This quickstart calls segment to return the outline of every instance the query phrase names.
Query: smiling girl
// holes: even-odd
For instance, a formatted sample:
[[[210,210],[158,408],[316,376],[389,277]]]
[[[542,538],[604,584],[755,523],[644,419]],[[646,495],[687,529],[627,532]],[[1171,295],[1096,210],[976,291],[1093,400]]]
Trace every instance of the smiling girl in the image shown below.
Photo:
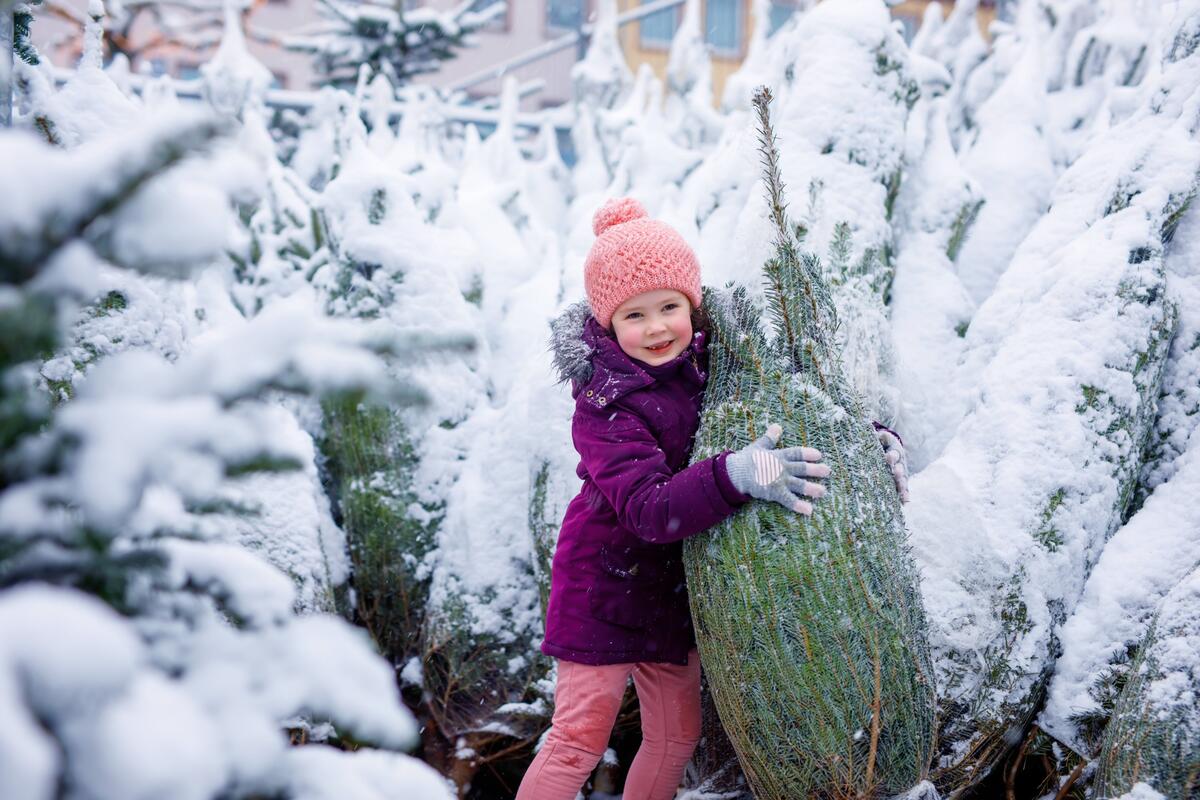
[[[581,460],[577,471],[584,484],[566,511],[554,557],[543,652],[559,660],[553,725],[521,785],[517,800],[573,800],[604,752],[631,674],[639,697],[643,741],[626,778],[624,800],[671,799],[700,736],[700,671],[681,560],[681,541],[720,522],[753,497],[777,502],[799,514],[809,514],[825,488],[807,479],[829,476],[819,452],[810,448],[774,449],[782,430],[774,424],[762,438],[737,453],[726,451],[687,467],[707,378],[706,332],[692,323],[702,319],[700,269],[695,254],[676,230],[648,217],[640,202],[627,198],[608,202],[593,217],[596,239],[584,265],[588,307],[556,327],[556,360],[564,380],[570,380],[576,404],[571,433]]]

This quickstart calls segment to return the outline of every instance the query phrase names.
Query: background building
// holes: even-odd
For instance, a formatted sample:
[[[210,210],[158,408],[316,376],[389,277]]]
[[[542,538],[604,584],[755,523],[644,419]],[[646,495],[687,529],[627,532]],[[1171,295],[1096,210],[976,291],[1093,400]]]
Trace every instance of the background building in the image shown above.
[[[452,88],[474,74],[579,29],[594,12],[597,0],[509,0],[505,13],[477,35],[477,46],[466,48],[435,73],[418,77],[419,82]],[[126,5],[135,16],[119,37],[135,71],[195,78],[199,65],[209,57],[221,33],[221,0],[210,0],[188,15],[163,7]],[[309,55],[286,50],[281,43],[282,38],[321,21],[317,0],[255,0],[245,14],[249,51],[272,71],[280,88],[301,89],[313,87],[315,78]],[[700,0],[703,26],[713,56],[714,101],[720,99],[725,79],[741,65],[753,26],[752,0]],[[39,8],[33,28],[35,44],[55,63],[66,67],[79,57],[79,34],[88,0],[50,0],[50,6]],[[631,71],[647,62],[662,79],[665,73],[670,43],[684,12],[682,3],[673,10],[662,11],[622,27],[620,37]],[[524,97],[522,107],[527,111],[560,104],[570,97],[570,68],[581,54],[579,47],[571,47],[509,71],[525,85],[535,81],[540,88]],[[891,10],[910,38],[916,30],[926,7],[935,0],[904,0]],[[777,29],[792,15],[802,0],[773,0],[770,11],[771,30]],[[446,10],[459,6],[463,0],[401,0],[408,9],[423,7]],[[500,81],[492,78],[465,89],[473,97],[492,96],[498,92]],[[996,0],[982,0],[978,18],[983,32],[996,14]],[[618,0],[619,10],[628,11],[651,0]],[[497,0],[475,0],[476,7],[482,9]]]

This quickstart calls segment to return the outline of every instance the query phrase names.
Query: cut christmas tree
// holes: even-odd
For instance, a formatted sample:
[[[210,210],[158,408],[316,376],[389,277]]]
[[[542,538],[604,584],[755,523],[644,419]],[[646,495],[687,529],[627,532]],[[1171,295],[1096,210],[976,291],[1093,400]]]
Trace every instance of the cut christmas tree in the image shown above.
[[[747,444],[776,422],[784,427],[784,444],[818,447],[834,472],[811,518],[801,517],[774,504],[754,503],[718,527],[685,543],[685,560],[700,653],[719,714],[756,798],[865,797],[905,792],[924,779],[934,750],[934,693],[916,571],[907,549],[899,502],[861,400],[843,370],[834,341],[837,315],[817,257],[801,253],[784,209],[778,157],[769,116],[770,93],[765,88],[754,96],[777,251],[764,268],[770,331],[757,322],[764,314],[740,287],[727,296],[709,291],[705,303],[713,322],[711,376],[694,458]]]
[[[1164,253],[1196,190],[1200,150],[1196,147],[1200,27],[1200,5],[1188,2],[1162,30],[1161,66],[1139,91],[1127,117],[1096,138],[1056,183],[1051,208],[1030,232],[969,326],[962,365],[962,384],[973,387],[966,416],[938,459],[914,477],[907,514],[922,572],[941,706],[939,787],[955,795],[984,777],[1009,749],[1036,712],[1060,651],[1063,623],[1073,612],[1105,543],[1129,513],[1142,457],[1154,420],[1166,358],[1178,316],[1164,279]]]

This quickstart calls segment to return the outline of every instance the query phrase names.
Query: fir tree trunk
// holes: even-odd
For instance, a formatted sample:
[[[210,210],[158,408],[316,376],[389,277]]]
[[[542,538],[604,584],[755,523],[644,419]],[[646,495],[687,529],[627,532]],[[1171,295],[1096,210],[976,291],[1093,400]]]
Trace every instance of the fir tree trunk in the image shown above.
[[[685,560],[700,653],[720,716],[756,798],[873,797],[905,791],[924,779],[933,750],[933,684],[915,568],[908,554],[897,495],[859,397],[842,370],[833,336],[837,319],[817,258],[799,253],[784,212],[777,156],[768,111],[770,92],[764,89],[756,97],[770,207],[777,234],[777,255],[765,267],[771,335],[760,328],[760,314],[740,288],[725,299],[710,292],[704,302],[713,319],[712,372],[694,458],[750,443],[773,421],[784,425],[784,446],[804,445],[820,448],[833,471],[827,496],[818,501],[812,518],[801,517],[776,504],[754,503],[718,527],[685,543]]]

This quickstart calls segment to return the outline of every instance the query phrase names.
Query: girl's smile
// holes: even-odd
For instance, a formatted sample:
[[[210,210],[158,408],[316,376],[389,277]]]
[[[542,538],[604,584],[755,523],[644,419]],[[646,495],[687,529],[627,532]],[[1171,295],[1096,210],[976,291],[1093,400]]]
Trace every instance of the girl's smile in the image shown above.
[[[656,366],[667,363],[680,355],[692,339],[691,305],[685,294],[673,289],[658,289],[636,295],[619,306],[613,314],[613,327],[619,346],[626,355],[652,366]]]

